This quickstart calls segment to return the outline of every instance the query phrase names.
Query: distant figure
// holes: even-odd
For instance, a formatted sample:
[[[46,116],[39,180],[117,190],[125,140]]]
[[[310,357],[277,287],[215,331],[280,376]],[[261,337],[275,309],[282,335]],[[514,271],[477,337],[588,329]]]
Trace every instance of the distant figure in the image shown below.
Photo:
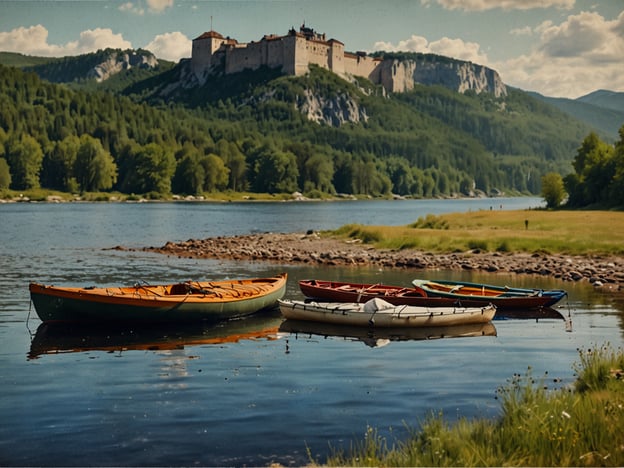
[[[525,222],[525,230],[528,230],[528,226],[529,222],[528,219],[525,219],[524,224]]]

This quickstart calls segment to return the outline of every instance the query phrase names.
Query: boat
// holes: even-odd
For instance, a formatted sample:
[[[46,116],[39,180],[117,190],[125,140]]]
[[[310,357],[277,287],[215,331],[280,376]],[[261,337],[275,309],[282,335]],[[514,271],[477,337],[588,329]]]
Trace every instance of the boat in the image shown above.
[[[289,333],[297,338],[301,336],[308,338],[315,336],[326,338],[333,337],[342,339],[346,341],[362,342],[369,347],[383,347],[393,342],[404,341],[410,341],[433,340],[447,338],[463,338],[485,336],[497,336],[497,331],[492,322],[438,327],[421,327],[375,328],[334,324],[286,319],[279,326],[280,333]]]
[[[32,302],[39,317],[43,322],[139,322],[147,323],[168,322],[218,321],[241,317],[264,310],[277,307],[277,300],[283,297],[286,288],[287,274],[283,273],[273,277],[246,279],[237,279],[207,282],[190,281],[163,285],[137,284],[125,287],[67,287],[44,285],[37,283],[30,283],[29,288]]]
[[[113,323],[66,323],[47,322],[39,325],[31,342],[28,359],[36,359],[46,355],[95,352],[120,353],[131,351],[163,351],[182,350],[188,347],[214,345],[222,345],[241,341],[258,339],[275,340],[279,339],[279,327],[283,319],[277,310],[268,316],[264,314],[255,314],[238,319],[219,322],[214,324],[205,322],[145,324]]]
[[[428,296],[459,300],[463,306],[475,306],[488,303],[494,304],[500,309],[510,308],[521,309],[529,309],[537,307],[551,307],[568,294],[565,290],[552,290],[517,288],[505,286],[498,286],[478,283],[437,280],[433,281],[422,279],[416,279],[412,281],[412,285],[425,291]]]
[[[396,285],[351,283],[312,279],[299,280],[300,290],[307,298],[326,301],[343,302],[365,302],[377,296],[394,305],[406,305],[426,307],[479,307],[492,303],[496,305],[499,312],[503,310],[516,309],[528,310],[534,308],[544,307],[547,302],[551,302],[551,298],[537,295],[531,296],[505,297],[504,301],[494,296],[484,298],[480,297],[468,296],[435,295],[419,285],[411,287],[404,287]]]
[[[356,326],[379,327],[423,327],[486,323],[492,320],[495,316],[496,308],[491,305],[473,308],[453,307],[441,307],[433,308],[391,304],[380,298],[374,298],[365,303],[323,302],[308,300],[286,300],[282,299],[278,301],[281,314],[287,319]]]

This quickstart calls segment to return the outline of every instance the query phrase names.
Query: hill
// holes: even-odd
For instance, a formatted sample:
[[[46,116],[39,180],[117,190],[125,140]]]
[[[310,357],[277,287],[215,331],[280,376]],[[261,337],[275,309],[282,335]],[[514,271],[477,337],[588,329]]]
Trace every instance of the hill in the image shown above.
[[[519,90],[510,89],[505,97],[471,91],[460,93],[443,86],[414,85],[413,91],[392,94],[363,78],[347,81],[319,67],[312,67],[306,76],[282,76],[278,71],[266,68],[224,76],[214,73],[202,84],[194,82],[187,61],[142,68],[121,69],[103,81],[87,77],[97,61],[92,55],[61,59],[30,68],[36,75],[1,66],[0,123],[9,143],[22,135],[32,135],[45,153],[37,179],[43,186],[65,189],[78,182],[72,168],[55,160],[69,137],[86,135],[96,138],[111,158],[119,174],[110,187],[128,193],[168,192],[196,194],[217,190],[246,190],[272,193],[302,191],[313,197],[323,193],[345,193],[371,195],[395,194],[417,197],[510,193],[539,193],[541,175],[551,171],[569,174],[577,146],[592,128]],[[109,57],[130,56],[126,51],[107,51]],[[5,154],[18,150],[5,142]],[[47,76],[48,82],[34,76]],[[160,168],[150,172],[147,166]]]
[[[618,137],[618,132],[624,123],[624,93],[610,91],[600,90],[576,99],[558,98],[547,97],[536,93],[529,93],[530,95],[551,105],[592,127],[595,131],[608,141],[615,141]]]

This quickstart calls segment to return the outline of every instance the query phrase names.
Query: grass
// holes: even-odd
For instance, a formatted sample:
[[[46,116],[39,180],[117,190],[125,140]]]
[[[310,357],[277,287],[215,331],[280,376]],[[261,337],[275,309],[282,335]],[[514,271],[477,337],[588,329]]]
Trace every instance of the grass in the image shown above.
[[[437,253],[460,252],[472,250],[507,252],[537,252],[579,255],[624,255],[624,211],[557,211],[537,210],[485,211],[436,215],[428,215],[407,226],[369,226],[350,224],[326,234],[331,236],[358,239],[375,247],[398,250],[403,249],[416,249]]]
[[[549,381],[548,375],[536,379],[529,368],[525,375],[514,375],[506,385],[498,389],[498,396],[502,401],[502,415],[496,420],[473,420],[461,419],[452,425],[446,422],[442,414],[433,414],[426,418],[418,431],[410,429],[408,440],[389,442],[369,427],[363,440],[354,443],[348,452],[335,452],[326,460],[328,466],[624,466],[624,441],[621,436],[624,425],[624,350],[606,345],[599,348],[579,351],[579,361],[573,367],[578,377],[573,387],[565,386],[549,389],[548,383],[561,384],[556,381]]]

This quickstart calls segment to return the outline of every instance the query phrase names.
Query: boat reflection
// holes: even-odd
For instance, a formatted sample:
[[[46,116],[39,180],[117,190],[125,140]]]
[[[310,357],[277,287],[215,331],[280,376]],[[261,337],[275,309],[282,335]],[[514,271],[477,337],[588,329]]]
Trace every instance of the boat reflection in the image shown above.
[[[344,325],[328,324],[317,322],[292,320],[286,319],[279,328],[280,332],[289,333],[297,338],[309,339],[313,336],[320,336],[325,338],[332,337],[342,338],[349,341],[360,341],[370,347],[379,347],[384,346],[394,341],[408,341],[429,340],[447,338],[455,338],[489,336],[497,336],[496,328],[491,322],[480,324],[474,324],[438,327],[381,328],[356,327]]]
[[[115,325],[55,323],[41,323],[32,339],[28,359],[34,359],[46,354],[74,353],[91,351],[120,352],[132,350],[154,351],[183,349],[187,347],[201,345],[216,345],[254,339],[278,339],[279,324],[283,321],[279,314],[249,316],[244,318],[216,323],[200,323],[175,325],[169,324],[121,324]]]
[[[506,319],[535,319],[537,322],[540,319],[554,319],[565,320],[565,317],[557,310],[550,307],[538,307],[540,308],[524,309],[509,309],[497,310],[495,317],[495,320]]]
[[[538,322],[545,319],[550,319],[561,320],[565,322],[565,328],[567,332],[572,332],[573,329],[571,316],[569,311],[567,317],[557,310],[550,307],[540,307],[526,310],[521,309],[513,310],[498,310],[493,320],[501,320],[518,319],[523,320],[532,319]]]

